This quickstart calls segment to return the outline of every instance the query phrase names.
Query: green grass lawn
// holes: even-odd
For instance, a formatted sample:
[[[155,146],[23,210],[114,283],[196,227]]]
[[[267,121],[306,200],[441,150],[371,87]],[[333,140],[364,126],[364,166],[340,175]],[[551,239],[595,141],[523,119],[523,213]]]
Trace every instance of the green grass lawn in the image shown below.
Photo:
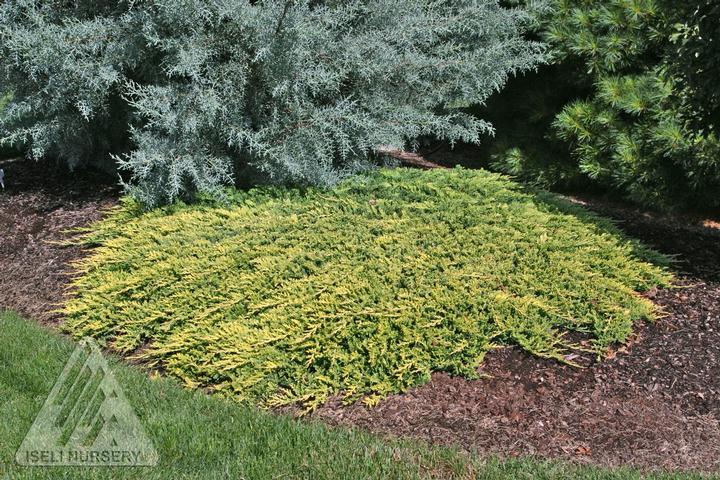
[[[704,478],[687,474],[643,476],[630,470],[611,471],[524,460],[482,460],[450,449],[434,448],[407,441],[384,441],[362,432],[342,429],[330,429],[325,426],[271,415],[237,403],[182,388],[172,380],[161,378],[150,379],[138,370],[111,359],[110,366],[158,451],[161,460],[157,467],[112,468],[42,467],[20,467],[14,465],[14,455],[74,348],[71,341],[10,313],[0,312],[0,459],[0,479],[173,479],[310,479],[440,478],[483,479],[536,479],[621,480],[646,479],[687,480]]]
[[[500,344],[516,344],[536,355],[560,359],[575,349],[589,349],[601,356],[611,344],[628,339],[635,321],[654,318],[654,306],[636,293],[669,282],[670,275],[648,261],[663,262],[662,257],[621,236],[610,223],[544,193],[530,194],[503,177],[483,171],[455,170],[427,172],[401,169],[380,171],[368,178],[350,180],[331,190],[264,189],[232,193],[227,205],[209,202],[145,212],[130,202],[94,228],[84,240],[97,246],[90,258],[78,265],[83,274],[74,282],[79,295],[66,306],[67,328],[76,335],[102,338],[114,349],[159,367],[192,388],[200,387],[266,407],[300,402],[310,409],[336,393],[371,404],[383,396],[427,381],[434,370],[472,377],[487,351]],[[567,339],[570,331],[588,340],[582,345]]]

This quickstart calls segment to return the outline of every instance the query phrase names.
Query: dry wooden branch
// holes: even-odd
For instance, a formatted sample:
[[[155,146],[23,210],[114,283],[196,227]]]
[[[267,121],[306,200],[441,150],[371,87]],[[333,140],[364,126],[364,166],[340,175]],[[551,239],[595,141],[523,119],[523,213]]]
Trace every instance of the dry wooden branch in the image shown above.
[[[376,152],[380,154],[389,156],[398,160],[404,164],[425,169],[448,169],[448,167],[429,161],[423,157],[415,153],[408,152],[390,147],[386,146],[381,146],[376,148]]]

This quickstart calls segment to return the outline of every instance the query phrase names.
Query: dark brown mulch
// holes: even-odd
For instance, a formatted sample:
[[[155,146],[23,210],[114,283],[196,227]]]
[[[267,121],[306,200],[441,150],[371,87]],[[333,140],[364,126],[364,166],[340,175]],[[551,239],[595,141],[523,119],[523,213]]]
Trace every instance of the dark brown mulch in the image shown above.
[[[352,425],[390,436],[409,436],[440,444],[456,444],[475,451],[505,455],[535,455],[608,465],[628,464],[646,468],[717,470],[720,464],[720,229],[700,219],[665,217],[593,199],[587,205],[620,221],[623,229],[667,253],[678,255],[677,269],[684,275],[680,286],[647,294],[668,314],[657,324],[638,326],[636,339],[602,364],[588,361],[588,368],[578,369],[531,357],[511,347],[491,353],[480,370],[491,377],[472,381],[437,373],[429,384],[402,395],[392,396],[373,409],[330,402],[312,415],[333,425]],[[0,307],[10,308],[50,324],[60,320],[52,311],[62,299],[68,279],[68,263],[84,254],[80,249],[47,243],[67,237],[66,229],[86,225],[102,216],[102,210],[115,204],[117,196],[115,181],[100,174],[69,175],[61,170],[25,161],[3,161],[0,167],[5,169],[8,189],[0,194],[0,256],[3,272],[0,276]]]
[[[68,264],[82,255],[81,249],[76,247],[64,247],[50,243],[68,238],[67,230],[88,225],[102,217],[102,211],[115,204],[118,193],[115,179],[98,172],[85,171],[71,174],[65,169],[45,163],[17,159],[0,161],[0,168],[4,169],[6,190],[0,190],[0,281],[0,308],[8,308],[34,319],[47,323],[56,323],[60,316],[53,312],[62,301],[68,279]]]
[[[676,287],[646,293],[664,311],[664,318],[655,324],[638,324],[634,340],[603,362],[582,359],[588,368],[579,369],[532,357],[512,347],[490,353],[480,371],[491,376],[474,382],[437,373],[428,384],[401,395],[394,395],[372,410],[359,405],[344,406],[335,401],[320,408],[313,416],[335,425],[353,425],[391,436],[410,436],[441,444],[458,444],[470,450],[509,456],[532,455],[614,466],[622,464],[648,469],[716,471],[720,468],[720,232],[718,222],[697,217],[676,217],[647,212],[598,199],[573,199],[614,220],[626,232],[665,253],[675,256],[679,280]]]
[[[409,436],[440,444],[458,444],[470,450],[507,456],[533,455],[614,466],[623,464],[652,469],[716,471],[720,466],[720,285],[696,284],[685,288],[664,290],[653,294],[657,303],[667,309],[670,316],[657,324],[639,326],[637,339],[611,359],[582,370],[531,357],[514,348],[506,348],[490,354],[480,371],[492,378],[470,381],[435,373],[430,383],[402,395],[392,396],[372,410],[360,405],[344,406],[332,401],[312,415],[334,425],[352,425],[390,436]]]
[[[676,263],[674,267],[679,274],[693,278],[711,282],[720,282],[720,213],[710,217],[706,214],[664,214],[646,211],[636,207],[624,205],[600,196],[594,197],[572,195],[565,197],[600,214],[613,219],[624,232],[633,237],[641,239],[646,244],[666,254],[674,256]]]

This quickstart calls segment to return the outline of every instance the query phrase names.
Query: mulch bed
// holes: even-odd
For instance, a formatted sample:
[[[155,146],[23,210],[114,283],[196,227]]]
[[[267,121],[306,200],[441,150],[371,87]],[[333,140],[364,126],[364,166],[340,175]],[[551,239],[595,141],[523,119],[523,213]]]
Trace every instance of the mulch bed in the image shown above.
[[[532,357],[513,347],[491,352],[479,371],[490,377],[472,381],[436,373],[428,384],[401,395],[392,396],[372,410],[359,405],[345,406],[334,400],[313,413],[315,417],[334,425],[352,425],[390,436],[410,436],[438,444],[459,444],[469,450],[506,456],[531,455],[612,466],[630,465],[649,470],[693,470],[711,472],[720,470],[720,223],[698,215],[684,216],[661,215],[598,198],[567,197],[614,220],[628,234],[673,257],[678,278],[676,287],[646,293],[664,311],[664,318],[655,324],[639,324],[632,342],[601,362],[586,358],[572,359],[587,368],[580,369]]]
[[[390,436],[410,436],[438,444],[458,444],[470,450],[507,456],[533,455],[613,466],[628,465],[651,469],[715,471],[720,468],[720,319],[720,285],[696,284],[687,288],[659,291],[654,294],[656,302],[667,309],[670,316],[658,324],[640,326],[634,342],[609,360],[579,369],[531,357],[515,348],[507,348],[489,354],[481,370],[491,378],[471,381],[435,373],[431,382],[402,395],[392,396],[372,410],[361,405],[343,406],[337,402],[330,402],[314,413],[315,417],[334,425],[352,425]]]
[[[65,247],[51,243],[69,238],[68,230],[88,225],[102,217],[103,211],[115,204],[118,196],[117,180],[108,175],[97,172],[84,171],[78,174],[72,174],[58,166],[19,159],[0,161],[0,168],[5,170],[5,190],[0,190],[0,281],[0,308],[6,307],[41,322],[55,324],[61,319],[55,311],[62,301],[69,278],[69,263],[83,255],[82,249],[75,247]]]
[[[638,325],[636,338],[602,363],[589,358],[574,359],[586,365],[582,370],[529,356],[512,347],[490,353],[480,372],[488,377],[472,381],[436,373],[428,384],[401,395],[393,395],[371,410],[359,404],[346,407],[333,400],[311,415],[330,424],[358,426],[383,435],[417,437],[433,443],[459,445],[470,450],[507,456],[532,455],[605,465],[632,465],[647,469],[714,471],[720,469],[720,230],[715,223],[696,218],[661,216],[596,199],[583,199],[587,206],[618,220],[624,230],[666,253],[677,255],[677,269],[681,277],[677,287],[647,293],[667,314],[658,323]],[[55,324],[62,319],[53,311],[63,298],[69,277],[69,263],[84,254],[78,247],[63,247],[49,242],[67,238],[66,229],[84,226],[102,217],[103,211],[115,204],[118,194],[115,179],[96,173],[69,175],[61,169],[26,161],[0,161],[0,168],[5,168],[7,189],[0,192],[0,305],[46,323]]]

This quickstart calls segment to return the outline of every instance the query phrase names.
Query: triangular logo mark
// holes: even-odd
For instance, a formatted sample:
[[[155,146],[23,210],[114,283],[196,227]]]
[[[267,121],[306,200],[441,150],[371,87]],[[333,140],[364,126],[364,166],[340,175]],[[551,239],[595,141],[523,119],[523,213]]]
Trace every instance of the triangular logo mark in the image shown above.
[[[31,466],[153,466],[158,464],[158,454],[116,380],[96,343],[91,339],[83,339],[73,353],[16,454],[17,464]]]

